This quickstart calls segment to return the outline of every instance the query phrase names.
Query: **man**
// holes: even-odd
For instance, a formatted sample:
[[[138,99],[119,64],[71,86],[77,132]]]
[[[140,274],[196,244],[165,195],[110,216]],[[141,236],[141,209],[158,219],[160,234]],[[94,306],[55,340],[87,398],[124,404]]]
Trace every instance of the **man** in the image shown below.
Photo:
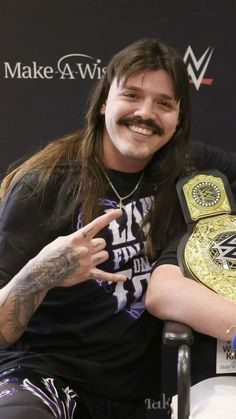
[[[144,418],[144,398],[156,396],[160,379],[160,345],[156,348],[161,331],[161,322],[145,310],[145,294],[154,263],[170,239],[181,227],[183,221],[175,190],[176,179],[184,172],[192,167],[205,168],[217,167],[233,181],[236,177],[235,157],[200,144],[193,147],[195,160],[189,158],[188,145],[189,118],[188,76],[181,56],[171,47],[155,39],[148,38],[135,42],[113,57],[102,80],[98,84],[89,102],[86,125],[82,131],[53,142],[9,174],[2,183],[0,260],[1,280],[0,338],[2,350],[0,357],[1,387],[7,396],[0,399],[0,415],[7,419],[24,417],[28,414],[41,419],[55,417],[86,419],[93,418],[111,419]],[[152,382],[153,376],[157,377],[157,383]]]

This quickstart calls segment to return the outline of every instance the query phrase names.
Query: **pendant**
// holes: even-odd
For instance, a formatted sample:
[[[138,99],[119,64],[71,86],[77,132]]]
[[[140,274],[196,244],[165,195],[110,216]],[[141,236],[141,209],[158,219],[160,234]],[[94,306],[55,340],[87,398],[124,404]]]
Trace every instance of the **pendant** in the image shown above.
[[[120,199],[120,202],[117,204],[117,208],[120,209],[124,210],[125,208],[125,207],[122,202]]]

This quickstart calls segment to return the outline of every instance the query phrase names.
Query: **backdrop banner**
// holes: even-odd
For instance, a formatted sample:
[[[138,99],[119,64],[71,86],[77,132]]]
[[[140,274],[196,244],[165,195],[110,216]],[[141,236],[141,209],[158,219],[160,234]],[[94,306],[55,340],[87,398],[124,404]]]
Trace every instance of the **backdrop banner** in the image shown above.
[[[2,2],[0,17],[0,136],[0,177],[4,174],[9,165],[33,152],[48,141],[78,129],[82,126],[87,98],[95,82],[101,78],[112,55],[130,43],[143,37],[156,36],[178,48],[188,68],[192,109],[192,118],[191,139],[211,144],[221,148],[236,151],[236,143],[233,136],[236,129],[235,111],[236,107],[235,75],[236,59],[235,49],[236,35],[236,0],[145,0],[88,0],[84,1],[72,0],[26,0]],[[165,377],[177,373],[171,369],[173,363],[165,360],[165,349],[163,364],[164,389],[158,400],[146,399],[147,418],[160,417],[165,410],[170,395],[174,390],[165,385],[170,382]]]

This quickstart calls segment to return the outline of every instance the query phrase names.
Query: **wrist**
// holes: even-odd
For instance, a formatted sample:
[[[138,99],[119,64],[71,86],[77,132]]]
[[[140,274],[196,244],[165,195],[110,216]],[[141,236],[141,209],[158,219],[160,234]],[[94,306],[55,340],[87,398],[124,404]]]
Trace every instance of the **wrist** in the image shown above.
[[[236,350],[236,325],[232,325],[229,329],[226,330],[226,335],[228,335],[228,337],[231,342],[231,348],[234,350]]]

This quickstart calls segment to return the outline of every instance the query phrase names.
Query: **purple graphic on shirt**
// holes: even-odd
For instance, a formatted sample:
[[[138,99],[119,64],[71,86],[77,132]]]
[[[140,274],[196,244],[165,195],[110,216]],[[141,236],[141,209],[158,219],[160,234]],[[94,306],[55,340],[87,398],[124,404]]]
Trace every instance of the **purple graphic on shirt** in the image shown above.
[[[112,282],[107,282],[102,280],[96,279],[95,280],[98,286],[103,288],[107,293],[112,293],[114,289],[114,283]]]
[[[149,224],[144,229],[141,227],[142,221],[150,210],[154,197],[148,196],[129,202],[123,206],[123,215],[119,218],[110,222],[103,234],[106,241],[106,249],[110,255],[104,269],[109,272],[118,272],[124,274],[128,280],[116,283],[104,281],[99,278],[94,278],[98,287],[102,288],[115,302],[116,306],[114,313],[121,311],[125,312],[135,320],[139,318],[145,310],[145,295],[148,283],[152,270],[152,266],[153,262],[145,255],[144,251],[145,239],[148,232]],[[108,199],[100,199],[98,204],[103,207],[105,212],[117,207],[117,201]],[[82,221],[81,212],[79,209],[78,214],[77,228],[82,228]]]
[[[104,208],[104,209],[108,208],[109,209],[117,209],[117,207],[118,203],[115,201],[107,199],[103,200],[104,199],[99,199],[98,204]],[[78,210],[77,223],[77,227],[76,225],[77,230],[81,229],[83,226],[83,222],[82,215],[81,206],[79,206],[77,212]]]
[[[144,311],[145,310],[144,307],[136,308],[134,308],[130,306],[131,307],[127,307],[125,310],[129,315],[135,319],[138,319]]]
[[[77,227],[76,225],[77,230],[80,230],[83,226],[82,214],[80,211],[78,214],[77,223]]]
[[[116,201],[107,199],[103,199],[105,200],[99,200],[99,204],[101,204],[106,208],[112,209],[112,208],[116,209],[118,204]]]
[[[68,387],[61,389],[65,395],[65,400],[62,400],[59,395],[54,383],[54,379],[50,378],[42,379],[42,382],[45,388],[50,395],[49,396],[41,389],[35,385],[28,379],[24,379],[22,387],[26,390],[29,391],[41,400],[45,404],[46,404],[53,414],[55,418],[60,419],[73,419],[75,409],[77,404],[74,398],[78,397],[76,393]]]
[[[0,387],[8,383],[9,383],[10,379],[9,381],[9,378],[5,378],[7,379],[2,379],[4,380],[0,381]]]
[[[10,389],[7,389],[0,391],[0,399],[5,398],[10,396],[14,396],[17,392],[17,390],[13,388],[8,388]]]
[[[12,378],[5,378],[0,381],[0,399],[11,396],[14,396],[17,392],[17,390],[13,387],[9,387],[10,383],[18,380],[14,377]],[[8,388],[3,388],[5,389],[1,390],[1,387],[6,387],[4,386],[8,385]],[[3,375],[2,373],[1,375]]]

